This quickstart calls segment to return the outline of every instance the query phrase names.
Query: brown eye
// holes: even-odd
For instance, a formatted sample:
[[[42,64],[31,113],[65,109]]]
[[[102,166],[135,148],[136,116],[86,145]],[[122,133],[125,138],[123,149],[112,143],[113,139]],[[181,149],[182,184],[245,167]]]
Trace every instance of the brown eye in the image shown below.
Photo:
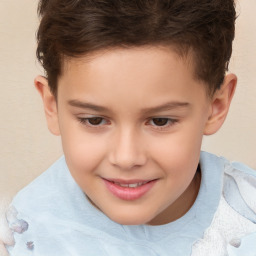
[[[102,123],[103,119],[104,118],[98,117],[94,117],[92,118],[88,118],[88,123],[91,125],[95,125],[93,126],[100,125]]]
[[[159,126],[166,126],[164,125],[168,124],[169,119],[167,118],[153,118],[152,121],[154,125]]]

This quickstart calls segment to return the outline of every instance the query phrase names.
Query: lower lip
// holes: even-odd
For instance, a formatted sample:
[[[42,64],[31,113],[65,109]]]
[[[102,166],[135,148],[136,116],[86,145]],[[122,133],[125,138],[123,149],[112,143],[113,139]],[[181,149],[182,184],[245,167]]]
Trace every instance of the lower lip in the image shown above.
[[[104,180],[105,183],[107,188],[112,194],[121,199],[130,201],[135,200],[140,198],[144,195],[153,187],[157,180],[154,180],[147,183],[143,185],[133,188],[126,187],[122,187],[114,183],[107,180]]]

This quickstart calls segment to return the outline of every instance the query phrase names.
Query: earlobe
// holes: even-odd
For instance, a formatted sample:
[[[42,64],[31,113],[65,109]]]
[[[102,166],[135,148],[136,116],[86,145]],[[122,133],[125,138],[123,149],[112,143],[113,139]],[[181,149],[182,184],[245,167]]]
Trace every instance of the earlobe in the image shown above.
[[[43,101],[44,109],[46,117],[48,128],[52,134],[56,135],[60,135],[59,125],[58,118],[57,104],[55,96],[52,93],[49,87],[48,82],[46,78],[41,76],[37,76],[34,81],[34,84],[41,97]]]
[[[236,75],[232,74],[228,74],[225,78],[223,83],[220,89],[216,91],[211,101],[209,117],[207,122],[205,126],[204,135],[210,135],[216,133],[221,127],[225,120],[228,113],[229,109],[235,90],[237,82],[237,78]]]

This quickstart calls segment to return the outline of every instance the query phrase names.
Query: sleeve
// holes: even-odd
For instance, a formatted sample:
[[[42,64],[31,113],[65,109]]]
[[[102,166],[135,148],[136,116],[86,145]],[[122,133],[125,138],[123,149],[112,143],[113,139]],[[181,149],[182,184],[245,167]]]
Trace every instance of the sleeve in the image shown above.
[[[242,198],[248,207],[252,210],[255,215],[256,213],[256,171],[243,164],[235,162],[226,168],[225,173],[232,177],[235,182],[239,192]]]
[[[240,163],[231,163],[224,159],[223,191],[220,203],[210,227],[204,232],[204,237],[193,246],[192,256],[210,255],[215,256],[256,256],[256,171]]]

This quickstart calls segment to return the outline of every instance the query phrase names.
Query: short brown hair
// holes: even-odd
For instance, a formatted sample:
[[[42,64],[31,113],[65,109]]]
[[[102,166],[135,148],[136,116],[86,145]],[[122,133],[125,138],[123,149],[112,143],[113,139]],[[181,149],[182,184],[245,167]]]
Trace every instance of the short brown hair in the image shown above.
[[[79,57],[105,48],[122,47],[130,47],[150,45],[170,45],[175,47],[182,55],[192,49],[195,66],[195,77],[200,80],[206,82],[210,93],[221,87],[232,52],[232,42],[234,38],[235,22],[236,17],[234,0],[40,0],[38,10],[41,20],[37,35],[38,42],[37,57],[44,67],[53,94],[57,95],[57,88],[58,78],[61,74],[64,57]]]

